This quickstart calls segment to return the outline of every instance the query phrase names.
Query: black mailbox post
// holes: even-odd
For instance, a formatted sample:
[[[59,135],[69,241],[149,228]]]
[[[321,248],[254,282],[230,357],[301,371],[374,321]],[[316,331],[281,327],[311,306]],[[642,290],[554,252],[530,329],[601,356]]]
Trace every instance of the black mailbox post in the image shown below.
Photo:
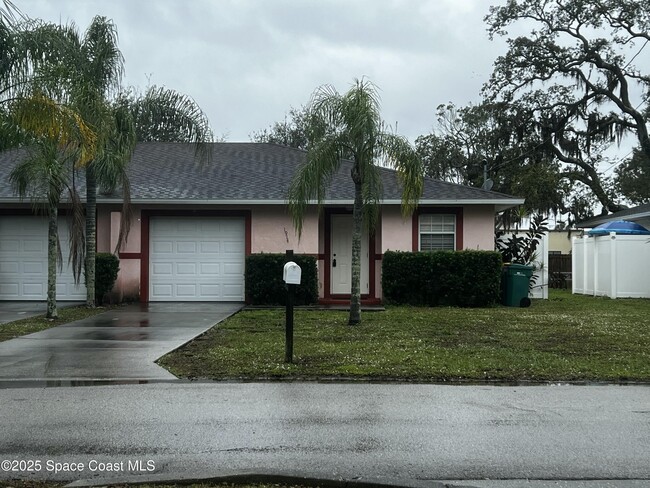
[[[296,263],[292,261],[293,255],[293,250],[286,250],[286,260],[283,272],[283,279],[286,284],[287,288],[286,315],[285,332],[285,363],[293,363],[293,332],[294,314],[293,307],[295,292],[295,287],[300,284],[301,276],[301,268]]]

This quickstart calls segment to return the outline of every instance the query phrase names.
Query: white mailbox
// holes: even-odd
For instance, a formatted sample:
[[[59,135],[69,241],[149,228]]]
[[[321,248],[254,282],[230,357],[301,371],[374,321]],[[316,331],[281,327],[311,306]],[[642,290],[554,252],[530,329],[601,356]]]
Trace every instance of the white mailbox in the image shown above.
[[[292,261],[291,261],[284,264],[283,275],[283,279],[285,283],[290,284],[301,284],[301,269],[299,265]]]

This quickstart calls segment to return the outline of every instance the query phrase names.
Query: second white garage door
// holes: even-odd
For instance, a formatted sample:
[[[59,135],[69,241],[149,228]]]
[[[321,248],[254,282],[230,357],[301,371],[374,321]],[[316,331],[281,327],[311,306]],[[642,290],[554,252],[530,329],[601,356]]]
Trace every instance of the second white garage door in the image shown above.
[[[47,296],[48,262],[48,218],[40,216],[0,216],[0,300],[45,300]],[[69,263],[69,237],[67,221],[64,216],[58,219],[58,231],[63,261],[61,270],[57,267],[57,283],[56,288],[57,300],[75,300],[84,301],[86,297],[86,289],[84,284],[75,285],[72,269]]]
[[[244,301],[245,227],[244,218],[164,217],[151,217],[150,222],[150,248],[149,301]]]

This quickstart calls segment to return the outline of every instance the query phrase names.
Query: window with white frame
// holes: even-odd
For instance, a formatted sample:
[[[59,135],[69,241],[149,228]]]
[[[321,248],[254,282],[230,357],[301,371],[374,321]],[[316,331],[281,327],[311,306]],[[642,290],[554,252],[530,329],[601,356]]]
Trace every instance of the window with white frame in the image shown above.
[[[421,214],[419,217],[419,251],[448,250],[455,250],[456,246],[456,216],[453,214]]]

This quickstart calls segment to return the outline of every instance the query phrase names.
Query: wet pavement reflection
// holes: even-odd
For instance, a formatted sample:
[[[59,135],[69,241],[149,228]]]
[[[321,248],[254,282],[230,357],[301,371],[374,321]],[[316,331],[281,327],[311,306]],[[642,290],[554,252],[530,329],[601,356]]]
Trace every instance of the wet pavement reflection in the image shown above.
[[[172,374],[155,364],[156,360],[168,352],[179,347],[241,309],[242,303],[172,303],[134,304],[110,310],[98,315],[4,342],[0,342],[0,388],[15,387],[25,384],[44,386],[85,386],[89,384],[140,384],[144,382],[178,380]],[[13,308],[10,313],[17,313],[19,309]],[[4,305],[0,301],[0,312]]]

